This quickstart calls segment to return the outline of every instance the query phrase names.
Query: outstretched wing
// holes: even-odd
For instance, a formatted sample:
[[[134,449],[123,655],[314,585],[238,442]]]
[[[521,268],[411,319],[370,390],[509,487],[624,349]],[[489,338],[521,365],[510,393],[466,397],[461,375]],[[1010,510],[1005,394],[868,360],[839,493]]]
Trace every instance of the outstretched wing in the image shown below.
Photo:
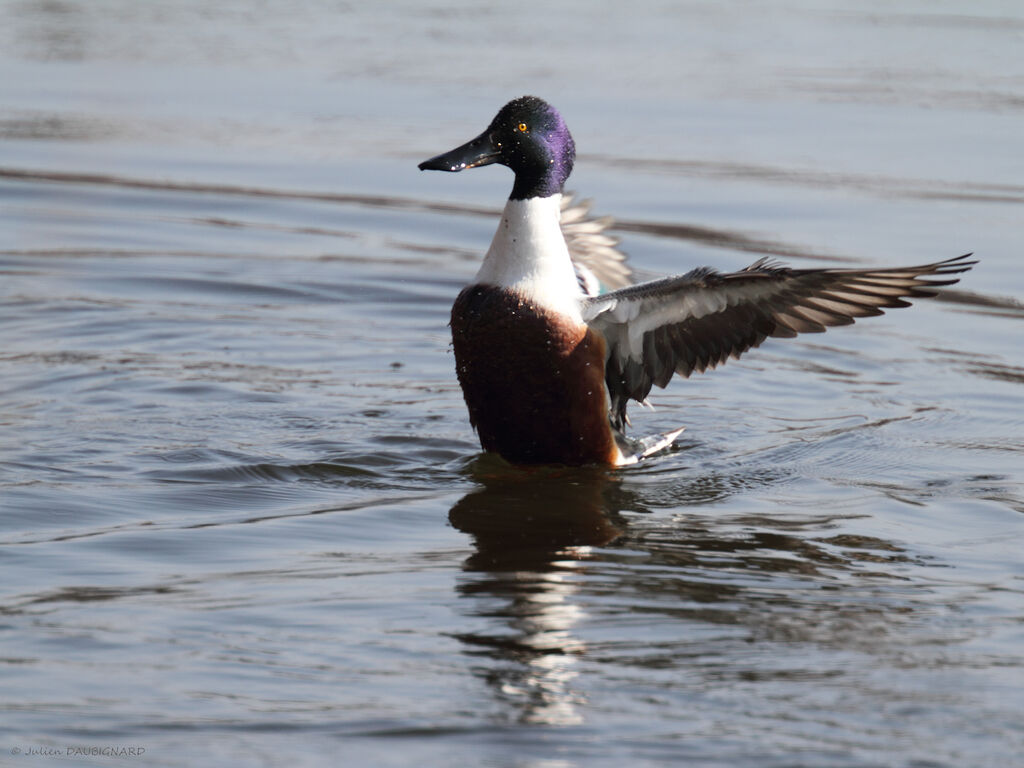
[[[610,392],[613,423],[622,430],[628,399],[643,401],[654,385],[665,387],[675,372],[685,377],[718,365],[762,343],[767,336],[791,337],[804,332],[823,332],[827,327],[854,323],[854,318],[882,314],[885,308],[910,306],[905,299],[936,295],[938,287],[959,281],[948,276],[969,270],[975,263],[966,255],[916,267],[872,269],[792,269],[764,258],[738,272],[723,274],[709,268],[700,268],[683,275],[639,284],[585,300],[584,317],[590,326],[604,335],[607,345],[606,383]]]
[[[626,256],[617,249],[618,239],[606,233],[612,222],[612,217],[590,218],[591,200],[575,201],[572,193],[565,193],[562,199],[560,225],[583,290],[586,295],[597,295],[602,290],[614,290],[634,284],[633,272],[626,262]]]

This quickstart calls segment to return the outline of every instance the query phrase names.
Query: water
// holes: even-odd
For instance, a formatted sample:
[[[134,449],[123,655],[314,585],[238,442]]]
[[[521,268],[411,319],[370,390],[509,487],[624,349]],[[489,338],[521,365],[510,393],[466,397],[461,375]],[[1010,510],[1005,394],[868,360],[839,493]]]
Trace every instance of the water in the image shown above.
[[[317,765],[658,766],[1006,766],[1024,755],[1024,517],[1024,279],[1020,275],[1024,15],[1016,3],[770,3],[738,8],[715,3],[431,5],[65,2],[0,3],[0,563],[0,762],[13,765]],[[655,412],[632,409],[639,433],[688,426],[678,450],[630,470],[512,469],[478,451],[453,373],[446,314],[489,240],[511,179],[498,167],[453,176],[417,173],[415,163],[476,135],[505,100],[527,91],[549,98],[565,113],[581,151],[571,185],[613,215],[635,266],[664,274],[706,264],[735,269],[768,252],[795,264],[916,264],[975,250],[982,261],[949,296],[823,335],[770,343],[715,372],[654,392]]]

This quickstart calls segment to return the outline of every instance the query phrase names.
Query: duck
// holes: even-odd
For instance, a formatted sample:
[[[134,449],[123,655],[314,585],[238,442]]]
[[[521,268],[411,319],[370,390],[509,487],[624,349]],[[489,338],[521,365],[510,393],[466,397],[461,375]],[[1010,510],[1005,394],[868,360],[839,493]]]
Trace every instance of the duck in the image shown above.
[[[908,299],[933,296],[977,263],[968,254],[918,266],[867,268],[793,268],[766,257],[734,273],[703,266],[682,274],[639,282],[604,231],[608,221],[589,222],[585,206],[567,204],[564,188],[575,163],[575,142],[561,114],[541,97],[523,96],[504,105],[480,136],[418,164],[420,170],[458,172],[499,163],[514,172],[513,185],[492,240],[473,281],[457,294],[449,321],[457,376],[481,448],[517,465],[631,465],[672,447],[684,427],[642,438],[626,435],[630,400],[645,404],[653,386],[665,388],[673,377],[705,372],[760,345],[768,338],[820,332],[910,304]]]

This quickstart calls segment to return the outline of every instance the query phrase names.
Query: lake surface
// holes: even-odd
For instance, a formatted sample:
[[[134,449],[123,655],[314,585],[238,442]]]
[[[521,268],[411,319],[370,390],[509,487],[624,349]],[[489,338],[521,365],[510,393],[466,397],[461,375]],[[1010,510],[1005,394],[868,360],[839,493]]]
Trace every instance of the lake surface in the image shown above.
[[[529,768],[590,766],[923,767],[1011,766],[1024,756],[1024,134],[1024,10],[1017,2],[514,4],[155,2],[0,1],[0,763],[14,765],[471,765]],[[770,342],[720,369],[651,393],[656,411],[633,407],[634,434],[687,426],[676,450],[629,469],[512,468],[478,450],[454,375],[447,312],[487,247],[512,178],[498,166],[457,175],[418,173],[415,163],[477,135],[505,101],[524,92],[543,96],[563,111],[580,151],[570,188],[594,199],[638,269],[671,274],[705,264],[735,270],[766,254],[799,266],[913,265],[974,251],[981,262],[946,296],[823,334]]]

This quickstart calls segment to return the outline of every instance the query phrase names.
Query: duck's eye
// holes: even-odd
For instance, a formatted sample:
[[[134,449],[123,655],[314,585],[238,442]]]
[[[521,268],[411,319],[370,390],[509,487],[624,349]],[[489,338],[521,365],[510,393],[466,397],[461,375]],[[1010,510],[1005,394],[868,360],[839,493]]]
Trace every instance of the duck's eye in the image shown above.
[[[523,122],[520,122],[517,127],[519,131],[524,133],[527,132],[528,128],[527,124]]]

